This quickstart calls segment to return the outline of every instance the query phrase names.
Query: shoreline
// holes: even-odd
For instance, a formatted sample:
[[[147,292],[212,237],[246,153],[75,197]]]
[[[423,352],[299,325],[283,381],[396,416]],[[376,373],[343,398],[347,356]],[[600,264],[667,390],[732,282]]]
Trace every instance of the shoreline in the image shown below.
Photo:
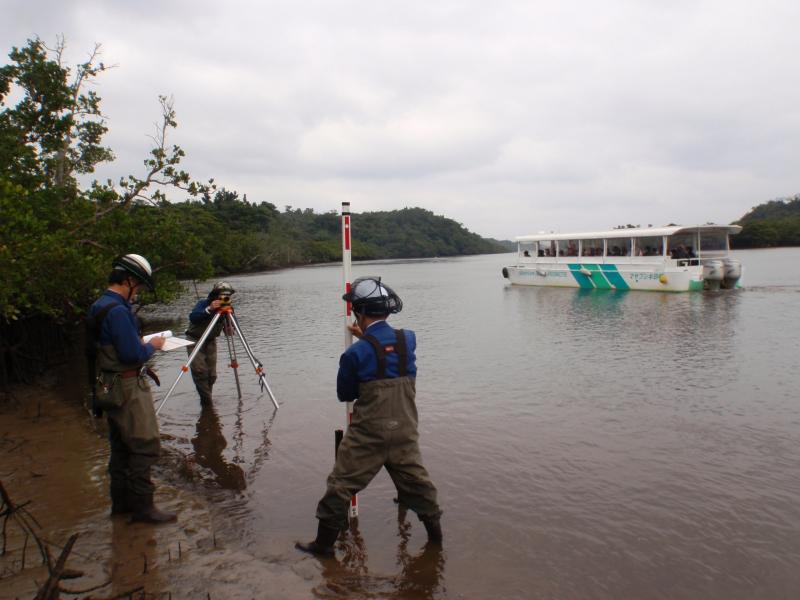
[[[158,596],[228,598],[310,598],[317,574],[316,568],[302,573],[257,556],[241,545],[241,535],[229,526],[192,480],[193,461],[165,443],[154,473],[157,504],[178,513],[178,523],[157,526],[128,522],[127,517],[111,517],[106,468],[109,450],[105,437],[105,420],[91,418],[79,404],[68,401],[53,384],[16,386],[0,409],[0,452],[3,456],[0,479],[14,504],[21,505],[36,519],[35,533],[47,544],[55,562],[71,534],[79,535],[65,566],[84,575],[60,582],[63,590],[87,590],[102,585],[91,593],[97,597],[110,597],[129,592]],[[49,575],[34,540],[25,541],[21,530],[12,519],[8,524],[7,554],[0,559],[0,598],[31,598]]]

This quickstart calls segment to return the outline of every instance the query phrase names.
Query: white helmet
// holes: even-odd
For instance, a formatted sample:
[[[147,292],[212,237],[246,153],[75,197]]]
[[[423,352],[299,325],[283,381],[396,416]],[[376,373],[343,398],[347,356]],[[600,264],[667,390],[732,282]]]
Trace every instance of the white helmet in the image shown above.
[[[370,316],[381,316],[399,313],[402,309],[402,302],[398,295],[387,285],[381,282],[381,277],[368,276],[356,279],[352,282],[351,291],[343,295],[342,299],[351,303],[354,312]]]
[[[112,265],[115,270],[121,270],[126,271],[146,285],[151,291],[155,291],[155,285],[152,276],[152,269],[150,263],[143,256],[136,254],[127,254],[117,258],[113,261]]]
[[[231,295],[235,293],[235,291],[231,284],[225,281],[220,281],[215,283],[213,287],[208,296],[208,298],[210,301],[224,296],[230,298]]]

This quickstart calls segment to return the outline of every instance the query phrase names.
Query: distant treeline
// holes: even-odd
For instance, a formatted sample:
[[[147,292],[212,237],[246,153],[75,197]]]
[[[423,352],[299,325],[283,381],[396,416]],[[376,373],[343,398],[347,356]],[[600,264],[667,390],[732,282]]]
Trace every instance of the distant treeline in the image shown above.
[[[755,248],[785,246],[800,246],[800,194],[791,197],[772,200],[755,207],[736,222],[743,227],[742,232],[730,238],[733,248]]]
[[[341,260],[341,215],[335,210],[323,213],[287,206],[282,213],[270,202],[252,203],[232,192],[223,189],[212,195],[206,194],[202,199],[160,206],[156,210],[172,212],[185,225],[187,232],[199,238],[199,251],[205,254],[212,271],[217,274],[257,271],[297,265]],[[457,222],[421,208],[405,208],[401,210],[355,213],[352,218],[352,257],[356,260],[450,256],[506,252],[504,245],[470,232]],[[140,210],[154,210],[153,206],[143,206]]]

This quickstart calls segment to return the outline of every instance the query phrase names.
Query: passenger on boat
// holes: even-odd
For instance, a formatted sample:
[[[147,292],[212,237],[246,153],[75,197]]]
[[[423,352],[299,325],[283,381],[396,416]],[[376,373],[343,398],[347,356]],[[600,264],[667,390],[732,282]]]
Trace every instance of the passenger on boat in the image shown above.
[[[671,250],[671,259],[681,259],[690,258],[689,251],[685,245],[681,244]]]
[[[529,251],[527,250],[525,250],[523,254],[524,257],[530,257]]]

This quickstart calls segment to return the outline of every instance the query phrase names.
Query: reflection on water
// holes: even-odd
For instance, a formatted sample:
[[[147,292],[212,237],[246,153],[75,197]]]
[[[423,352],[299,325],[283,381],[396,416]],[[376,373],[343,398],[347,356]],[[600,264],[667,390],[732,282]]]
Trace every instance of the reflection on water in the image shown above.
[[[446,591],[442,584],[444,572],[445,559],[441,544],[426,542],[421,551],[415,555],[410,554],[408,547],[411,536],[411,527],[407,520],[407,509],[400,504],[398,511],[398,531],[400,539],[397,555],[397,563],[402,569],[396,583],[398,598],[419,599],[423,600],[442,597]]]
[[[226,489],[237,490],[245,490],[246,484],[244,472],[240,466],[226,461],[223,455],[223,451],[227,446],[227,441],[223,434],[218,414],[211,403],[205,403],[202,407],[200,416],[197,422],[196,434],[192,439],[192,445],[194,449],[194,456],[197,463],[209,469],[214,473],[217,484]]]
[[[422,549],[413,554],[408,548],[411,537],[406,508],[399,506],[397,516],[399,542],[397,546],[396,564],[400,571],[395,575],[370,574],[366,543],[356,524],[352,524],[348,531],[344,532],[336,544],[337,558],[327,559],[318,559],[322,566],[323,582],[313,590],[317,598],[345,598],[374,596],[413,600],[426,600],[445,597],[446,591],[443,583],[445,556],[441,545],[426,542]]]
[[[160,580],[159,559],[163,559],[163,549],[159,549],[157,541],[155,528],[144,524],[131,525],[125,517],[120,516],[112,518],[111,543],[111,564],[109,570],[112,585],[111,592],[115,595],[127,595],[133,588],[144,584],[150,589],[160,589],[164,583]]]

